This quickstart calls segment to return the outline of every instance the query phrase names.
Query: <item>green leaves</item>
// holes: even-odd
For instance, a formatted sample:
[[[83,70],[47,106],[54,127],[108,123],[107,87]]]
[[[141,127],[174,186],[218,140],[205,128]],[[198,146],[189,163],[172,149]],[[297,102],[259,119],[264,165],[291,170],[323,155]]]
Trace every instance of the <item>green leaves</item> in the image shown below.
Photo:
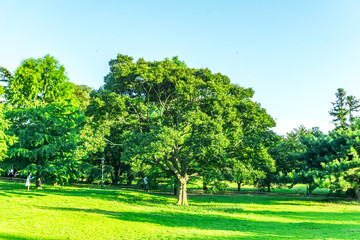
[[[85,87],[79,87],[69,82],[65,72],[65,69],[53,56],[47,55],[42,58],[36,59],[32,58],[24,60],[16,70],[13,77],[7,77],[9,85],[8,104],[12,108],[6,112],[6,119],[12,122],[12,127],[8,130],[10,135],[19,139],[10,149],[8,161],[14,162],[19,166],[36,166],[38,177],[42,176],[49,180],[55,180],[49,175],[65,174],[73,164],[74,160],[74,153],[77,147],[78,135],[79,128],[84,122],[84,117],[80,111],[79,107],[86,108],[86,99],[89,100],[89,90]],[[56,181],[65,182],[60,178],[56,178]],[[65,172],[58,169],[67,169]]]
[[[323,135],[318,137],[310,136],[302,139],[306,150],[298,157],[306,161],[305,169],[299,172],[299,175],[302,175],[306,181],[313,184],[313,186],[330,189],[333,191],[345,191],[358,189],[360,181],[360,162],[359,158],[360,144],[360,130],[345,129],[340,128],[333,131],[327,136]]]
[[[4,108],[3,104],[0,103],[0,161],[7,157],[8,151],[9,146],[13,145],[16,141],[17,140],[16,136],[12,136],[8,134],[8,131],[11,126],[11,122],[7,119],[5,118],[4,111],[5,108]]]
[[[69,105],[57,104],[53,103],[41,108],[35,108],[17,109],[7,112],[7,117],[14,122],[13,126],[11,130],[12,134],[19,137],[19,142],[12,148],[11,153],[13,155],[20,155],[34,162],[41,162],[53,159],[56,156],[61,156],[70,150],[76,148],[76,142],[77,126],[84,120],[77,109]]]
[[[132,161],[136,165],[144,161],[155,165],[176,178],[184,185],[191,175],[201,172],[207,168],[223,166],[224,162],[235,151],[238,144],[251,135],[266,131],[270,127],[276,125],[273,120],[259,104],[251,101],[254,91],[230,84],[229,78],[219,73],[214,74],[208,69],[193,69],[188,67],[176,57],[171,60],[149,62],[141,59],[134,63],[131,57],[119,54],[116,59],[110,61],[110,73],[106,76],[104,89],[124,98],[127,111],[120,110],[124,124],[117,125],[118,129],[124,129],[121,145],[123,149],[122,156],[123,161]],[[268,160],[269,166],[273,165],[264,147],[257,153]],[[103,119],[107,114],[101,114]]]
[[[47,55],[42,58],[35,59],[31,58],[23,61],[21,65],[16,70],[13,78],[9,79],[9,100],[11,104],[17,107],[25,107],[42,106],[45,104],[64,101],[70,104],[76,105],[80,104],[76,98],[74,93],[75,91],[74,85],[68,82],[68,78],[65,73],[65,69],[54,57]]]
[[[336,102],[332,102],[333,107],[330,111],[329,114],[334,117],[333,122],[337,128],[341,128],[345,129],[350,126],[354,124],[356,118],[353,113],[360,111],[360,102],[353,96],[346,96],[346,93],[344,89],[340,88],[337,91],[336,95],[337,99]]]

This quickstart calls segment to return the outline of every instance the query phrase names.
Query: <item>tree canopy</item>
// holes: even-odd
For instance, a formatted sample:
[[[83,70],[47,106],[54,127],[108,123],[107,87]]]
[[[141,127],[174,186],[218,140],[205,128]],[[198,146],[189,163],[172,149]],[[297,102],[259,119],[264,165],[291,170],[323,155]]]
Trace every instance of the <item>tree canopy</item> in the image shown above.
[[[6,112],[6,118],[12,122],[12,126],[9,130],[9,134],[18,138],[17,143],[12,146],[9,151],[11,159],[28,168],[35,170],[37,177],[37,185],[41,188],[41,176],[46,177],[53,182],[60,183],[64,181],[74,172],[76,172],[76,165],[73,161],[73,153],[77,146],[77,139],[78,127],[82,123],[83,119],[82,115],[79,110],[80,102],[78,98],[75,94],[75,85],[69,82],[65,72],[65,68],[53,57],[47,55],[42,58],[34,59],[32,58],[24,60],[16,70],[14,76],[10,78],[8,82],[9,91],[7,104],[11,109]]]
[[[177,57],[160,61],[147,61],[141,58],[136,61],[130,56],[120,54],[109,62],[110,72],[104,77],[104,85],[96,91],[84,85],[79,86],[69,81],[64,66],[49,54],[41,58],[32,58],[24,60],[12,75],[6,68],[0,67],[0,161],[15,165],[24,171],[32,170],[37,177],[37,185],[41,187],[41,178],[53,183],[65,184],[86,176],[88,182],[94,182],[100,171],[100,158],[105,157],[105,172],[109,181],[116,185],[126,178],[129,185],[136,178],[148,177],[149,186],[157,186],[156,178],[166,178],[175,186],[178,205],[187,205],[187,183],[193,177],[202,177],[205,189],[208,184],[212,193],[217,189],[227,189],[224,180],[237,182],[239,192],[242,184],[253,184],[262,190],[269,189],[276,185],[306,183],[311,191],[317,187],[329,189],[333,192],[347,192],[360,200],[359,145],[360,119],[355,115],[360,109],[359,101],[353,96],[347,96],[343,88],[337,90],[336,99],[330,112],[336,129],[325,135],[317,128],[307,129],[301,126],[284,136],[279,136],[269,129],[275,126],[275,121],[259,103],[253,101],[254,90],[231,83],[228,77],[220,73],[213,73],[208,69],[191,68]]]
[[[11,104],[16,107],[25,107],[38,106],[55,102],[65,101],[69,104],[75,105],[79,105],[79,103],[75,97],[74,93],[75,91],[74,84],[70,83],[66,74],[64,66],[59,63],[55,58],[49,55],[46,55],[41,58],[32,58],[22,61],[21,65],[16,69],[13,77],[9,79],[9,95],[8,99]]]
[[[259,131],[264,131],[275,125],[274,121],[259,104],[252,101],[253,91],[230,83],[230,79],[220,73],[214,74],[208,69],[194,69],[179,63],[178,59],[151,62],[140,59],[135,63],[131,57],[119,54],[117,58],[110,61],[110,72],[105,78],[104,90],[112,91],[123,96],[128,110],[128,115],[124,118],[123,122],[136,121],[136,129],[124,132],[126,136],[123,146],[124,151],[123,158],[146,162],[157,166],[178,180],[178,204],[187,206],[186,184],[190,177],[198,174],[201,166],[216,164],[226,161],[231,152],[237,151],[236,147],[248,136]]]

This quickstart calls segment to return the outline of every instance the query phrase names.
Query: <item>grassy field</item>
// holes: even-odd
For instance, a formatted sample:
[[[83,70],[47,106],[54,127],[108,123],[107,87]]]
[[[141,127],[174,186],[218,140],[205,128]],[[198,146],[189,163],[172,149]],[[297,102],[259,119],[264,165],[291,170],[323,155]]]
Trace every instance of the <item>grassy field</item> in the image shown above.
[[[174,196],[114,189],[98,189],[67,187],[57,187],[45,186],[43,190],[26,191],[23,183],[0,181],[0,239],[161,239],[335,239],[360,239],[360,204],[348,202],[332,202],[324,201],[320,198],[305,198],[301,196],[277,195],[232,194],[226,195],[189,195],[189,207],[174,206],[176,200]]]

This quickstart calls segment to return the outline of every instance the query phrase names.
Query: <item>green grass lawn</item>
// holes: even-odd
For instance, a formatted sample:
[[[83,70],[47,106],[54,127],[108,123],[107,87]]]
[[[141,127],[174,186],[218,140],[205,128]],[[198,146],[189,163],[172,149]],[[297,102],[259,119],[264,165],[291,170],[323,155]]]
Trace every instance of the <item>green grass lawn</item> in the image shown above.
[[[324,201],[320,198],[306,198],[298,196],[280,195],[261,195],[241,194],[219,195],[189,195],[189,207],[175,206],[176,200],[174,196],[115,189],[96,189],[69,187],[58,187],[44,186],[44,190],[34,190],[26,192],[24,184],[0,181],[0,239],[154,239],[328,239],[360,239],[360,204],[347,202],[330,202]]]

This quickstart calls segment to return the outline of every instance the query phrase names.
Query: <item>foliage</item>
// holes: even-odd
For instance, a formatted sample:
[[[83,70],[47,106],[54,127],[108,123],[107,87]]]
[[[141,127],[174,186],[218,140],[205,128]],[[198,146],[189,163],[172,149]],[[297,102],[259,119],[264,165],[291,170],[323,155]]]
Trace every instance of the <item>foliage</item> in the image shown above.
[[[274,146],[269,151],[271,155],[276,161],[276,171],[273,177],[277,184],[285,184],[290,183],[295,184],[299,181],[302,182],[301,180],[295,179],[292,173],[297,172],[304,168],[306,164],[304,160],[300,156],[306,149],[305,145],[303,144],[302,140],[308,137],[313,136],[319,137],[325,135],[317,128],[307,129],[302,125],[297,128],[295,128],[289,133],[285,136]]]
[[[87,123],[81,131],[79,144],[77,152],[77,158],[90,160],[92,156],[96,158],[90,163],[96,165],[101,157],[105,157],[105,162],[111,166],[113,170],[111,174],[112,184],[118,184],[121,180],[121,175],[127,173],[129,182],[131,180],[131,171],[129,161],[121,161],[121,156],[123,149],[122,145],[124,129],[132,129],[132,122],[125,122],[125,118],[127,115],[127,111],[124,96],[119,96],[115,93],[104,90],[99,90],[92,92],[90,103],[87,108],[86,114],[87,116]]]
[[[90,100],[91,88],[85,85],[77,85],[73,84],[74,88],[74,94],[78,100],[79,102],[79,107],[81,110],[81,111],[85,112],[89,104],[90,104]]]
[[[9,146],[13,145],[16,141],[17,140],[16,136],[12,136],[8,134],[8,131],[11,126],[11,122],[7,119],[5,117],[4,112],[5,112],[3,104],[0,103],[0,161],[1,161],[7,157]]]
[[[7,104],[13,108],[6,112],[6,118],[13,123],[9,132],[13,136],[18,137],[19,141],[10,148],[10,160],[22,166],[25,165],[36,169],[38,187],[41,187],[41,177],[44,176],[50,181],[54,181],[61,184],[65,182],[72,181],[76,176],[80,176],[76,169],[80,168],[81,162],[75,161],[74,154],[77,144],[77,137],[79,129],[85,119],[79,109],[80,99],[75,94],[75,85],[69,82],[65,72],[65,68],[53,57],[47,55],[42,58],[36,59],[32,58],[24,60],[15,72],[14,77],[9,78],[9,91]]]
[[[330,113],[330,115],[334,117],[333,122],[337,128],[341,128],[345,129],[354,123],[355,119],[356,119],[354,116],[354,112],[358,112],[360,109],[360,102],[353,96],[346,96],[346,93],[344,89],[340,88],[337,91],[336,95],[337,99],[336,102],[332,102],[333,107],[329,113]]]
[[[330,135],[312,136],[302,139],[303,144],[305,145],[306,149],[300,156],[306,164],[304,169],[299,174],[302,178],[306,180],[315,187],[327,188],[333,191],[350,191],[356,199],[360,200],[359,188],[360,178],[360,162],[359,158],[360,144],[360,130],[345,129],[345,130],[340,128],[331,132]]]
[[[97,165],[99,166],[93,166],[87,176],[87,179],[88,183],[93,183],[96,181],[101,181],[103,175],[104,179],[104,183],[107,183],[111,182],[111,177],[112,167],[107,165],[105,165],[103,170],[102,171],[102,166]]]
[[[238,190],[239,192],[242,184],[254,184],[261,188],[268,184],[271,174],[276,171],[275,165],[275,161],[269,153],[269,150],[272,145],[275,145],[278,140],[278,136],[272,131],[267,130],[266,127],[262,126],[259,124],[256,129],[256,131],[252,131],[243,137],[234,150],[231,155],[233,158],[228,160],[227,162],[229,170],[230,181],[235,181],[238,185]],[[268,116],[264,115],[262,118],[263,122],[266,122]]]
[[[12,73],[11,75],[10,71],[5,68],[0,66],[0,81],[3,82],[7,83],[9,80],[13,78]]]
[[[274,121],[259,104],[252,102],[253,90],[230,84],[230,80],[224,75],[211,73],[209,69],[193,69],[179,63],[178,59],[150,62],[140,59],[134,63],[131,57],[119,54],[117,58],[110,61],[110,72],[105,78],[104,89],[124,97],[128,112],[123,122],[132,122],[136,128],[124,131],[122,159],[134,161],[139,166],[143,161],[157,166],[170,175],[176,178],[178,183],[178,204],[187,205],[186,184],[190,177],[201,172],[201,167],[220,164],[227,160],[227,154],[234,149],[243,138],[258,129],[266,129],[274,125]]]
[[[10,156],[15,160],[19,157],[28,164],[31,164],[37,175],[43,177],[47,180],[61,184],[75,178],[76,172],[81,162],[75,162],[72,157],[77,145],[78,126],[83,122],[83,117],[77,108],[67,105],[51,103],[41,108],[36,108],[16,109],[7,112],[7,118],[13,120],[13,125],[9,132],[14,136],[18,137],[19,141],[12,146],[10,150]]]
[[[222,193],[226,191],[228,187],[228,184],[224,181],[222,181],[218,179],[214,179],[214,181],[210,183],[208,188],[206,192],[211,194],[218,193]]]
[[[8,89],[9,81],[13,79],[13,77],[9,70],[8,70],[5,68],[0,66],[0,102],[4,103],[6,100],[8,93]]]
[[[4,106],[3,101],[4,103],[7,91],[7,90],[4,86],[0,85],[0,161],[3,161],[7,156],[9,146],[13,144],[17,140],[15,136],[9,136],[7,132],[8,132],[8,130],[11,126],[11,122],[7,119],[5,117],[4,113],[7,111],[8,107]],[[12,80],[12,76],[8,70],[2,67],[0,67],[0,82],[5,82],[7,83],[11,78]]]
[[[55,102],[66,102],[71,105],[78,106],[80,104],[74,93],[75,89],[74,84],[70,83],[65,73],[65,68],[53,57],[49,55],[46,55],[42,58],[36,59],[32,58],[24,60],[16,70],[13,78],[9,82],[9,102],[16,107],[28,107],[41,106]]]

